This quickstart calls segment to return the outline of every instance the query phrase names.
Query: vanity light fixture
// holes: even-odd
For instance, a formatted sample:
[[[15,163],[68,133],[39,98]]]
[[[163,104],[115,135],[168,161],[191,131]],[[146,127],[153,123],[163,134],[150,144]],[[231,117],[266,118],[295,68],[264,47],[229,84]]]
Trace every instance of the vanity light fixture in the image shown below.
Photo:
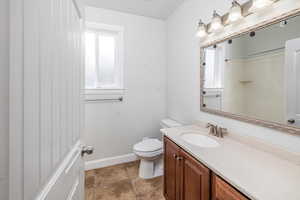
[[[254,12],[255,11],[262,9],[268,6],[269,6],[275,2],[272,0],[252,0],[252,5],[250,9],[250,11]]]
[[[220,32],[224,27],[241,19],[260,10],[269,6],[270,6],[276,2],[281,1],[279,0],[249,0],[241,5],[238,1],[239,0],[230,0],[232,1],[232,5],[229,12],[222,16],[221,16],[214,10],[212,19],[210,23],[206,24],[205,24],[200,20],[198,24],[196,36],[203,38],[215,32]],[[287,24],[280,24],[281,27],[283,27]],[[255,34],[250,36],[252,37],[256,35]]]
[[[229,14],[228,16],[228,20],[231,22],[233,22],[237,21],[243,17],[242,14],[242,9],[240,4],[235,0],[233,0],[232,4],[232,8],[231,6]]]
[[[208,35],[206,26],[202,21],[201,19],[198,24],[198,27],[196,35],[197,37],[202,38],[206,37]]]
[[[224,27],[224,25],[223,25],[221,16],[216,12],[216,9],[213,14],[212,23],[211,21],[210,29],[213,33],[213,31],[218,31]]]

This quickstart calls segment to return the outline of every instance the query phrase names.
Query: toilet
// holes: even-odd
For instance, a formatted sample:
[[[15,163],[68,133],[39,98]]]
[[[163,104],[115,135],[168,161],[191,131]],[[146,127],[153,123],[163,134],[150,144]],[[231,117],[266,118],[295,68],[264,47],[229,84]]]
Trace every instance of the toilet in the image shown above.
[[[142,141],[134,145],[133,150],[134,152],[140,160],[139,173],[139,177],[145,179],[149,179],[163,175],[163,161],[162,157],[163,151],[163,143],[159,139],[153,138],[144,138]],[[164,128],[169,128],[181,126],[181,124],[173,120],[169,119],[165,119],[160,122],[161,127]]]

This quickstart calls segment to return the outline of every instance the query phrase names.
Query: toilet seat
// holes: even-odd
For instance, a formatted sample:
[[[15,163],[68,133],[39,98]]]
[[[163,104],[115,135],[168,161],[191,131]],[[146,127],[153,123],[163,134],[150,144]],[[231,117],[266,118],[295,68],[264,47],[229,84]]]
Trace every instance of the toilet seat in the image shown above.
[[[161,141],[157,139],[146,139],[141,142],[136,144],[133,148],[134,152],[139,156],[144,157],[154,157],[159,155],[163,153],[163,148],[162,150],[163,145]]]
[[[161,149],[162,149],[163,145],[161,141],[157,139],[146,139],[134,145],[134,147],[133,147],[135,151],[142,152],[150,152],[157,151]]]
[[[134,151],[135,154],[141,157],[148,158],[152,158],[153,156],[153,158],[162,154],[163,153],[163,149],[161,149],[156,151],[150,152],[144,152]]]

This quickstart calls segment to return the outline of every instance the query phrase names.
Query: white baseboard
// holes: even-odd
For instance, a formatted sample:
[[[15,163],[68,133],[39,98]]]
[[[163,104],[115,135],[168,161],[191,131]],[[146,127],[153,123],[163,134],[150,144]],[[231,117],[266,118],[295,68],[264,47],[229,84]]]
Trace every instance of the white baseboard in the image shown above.
[[[96,160],[88,161],[85,162],[85,169],[86,171],[89,170],[101,168],[115,165],[125,163],[132,162],[138,160],[137,156],[133,153],[129,154],[113,157]]]

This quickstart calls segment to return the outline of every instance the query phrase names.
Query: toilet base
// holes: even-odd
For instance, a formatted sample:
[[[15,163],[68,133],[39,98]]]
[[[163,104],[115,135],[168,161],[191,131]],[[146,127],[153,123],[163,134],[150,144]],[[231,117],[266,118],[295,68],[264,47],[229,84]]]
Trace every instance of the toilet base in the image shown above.
[[[162,158],[160,158],[156,160],[151,160],[141,159],[139,169],[139,177],[145,179],[149,179],[164,175],[163,174],[163,162]]]

